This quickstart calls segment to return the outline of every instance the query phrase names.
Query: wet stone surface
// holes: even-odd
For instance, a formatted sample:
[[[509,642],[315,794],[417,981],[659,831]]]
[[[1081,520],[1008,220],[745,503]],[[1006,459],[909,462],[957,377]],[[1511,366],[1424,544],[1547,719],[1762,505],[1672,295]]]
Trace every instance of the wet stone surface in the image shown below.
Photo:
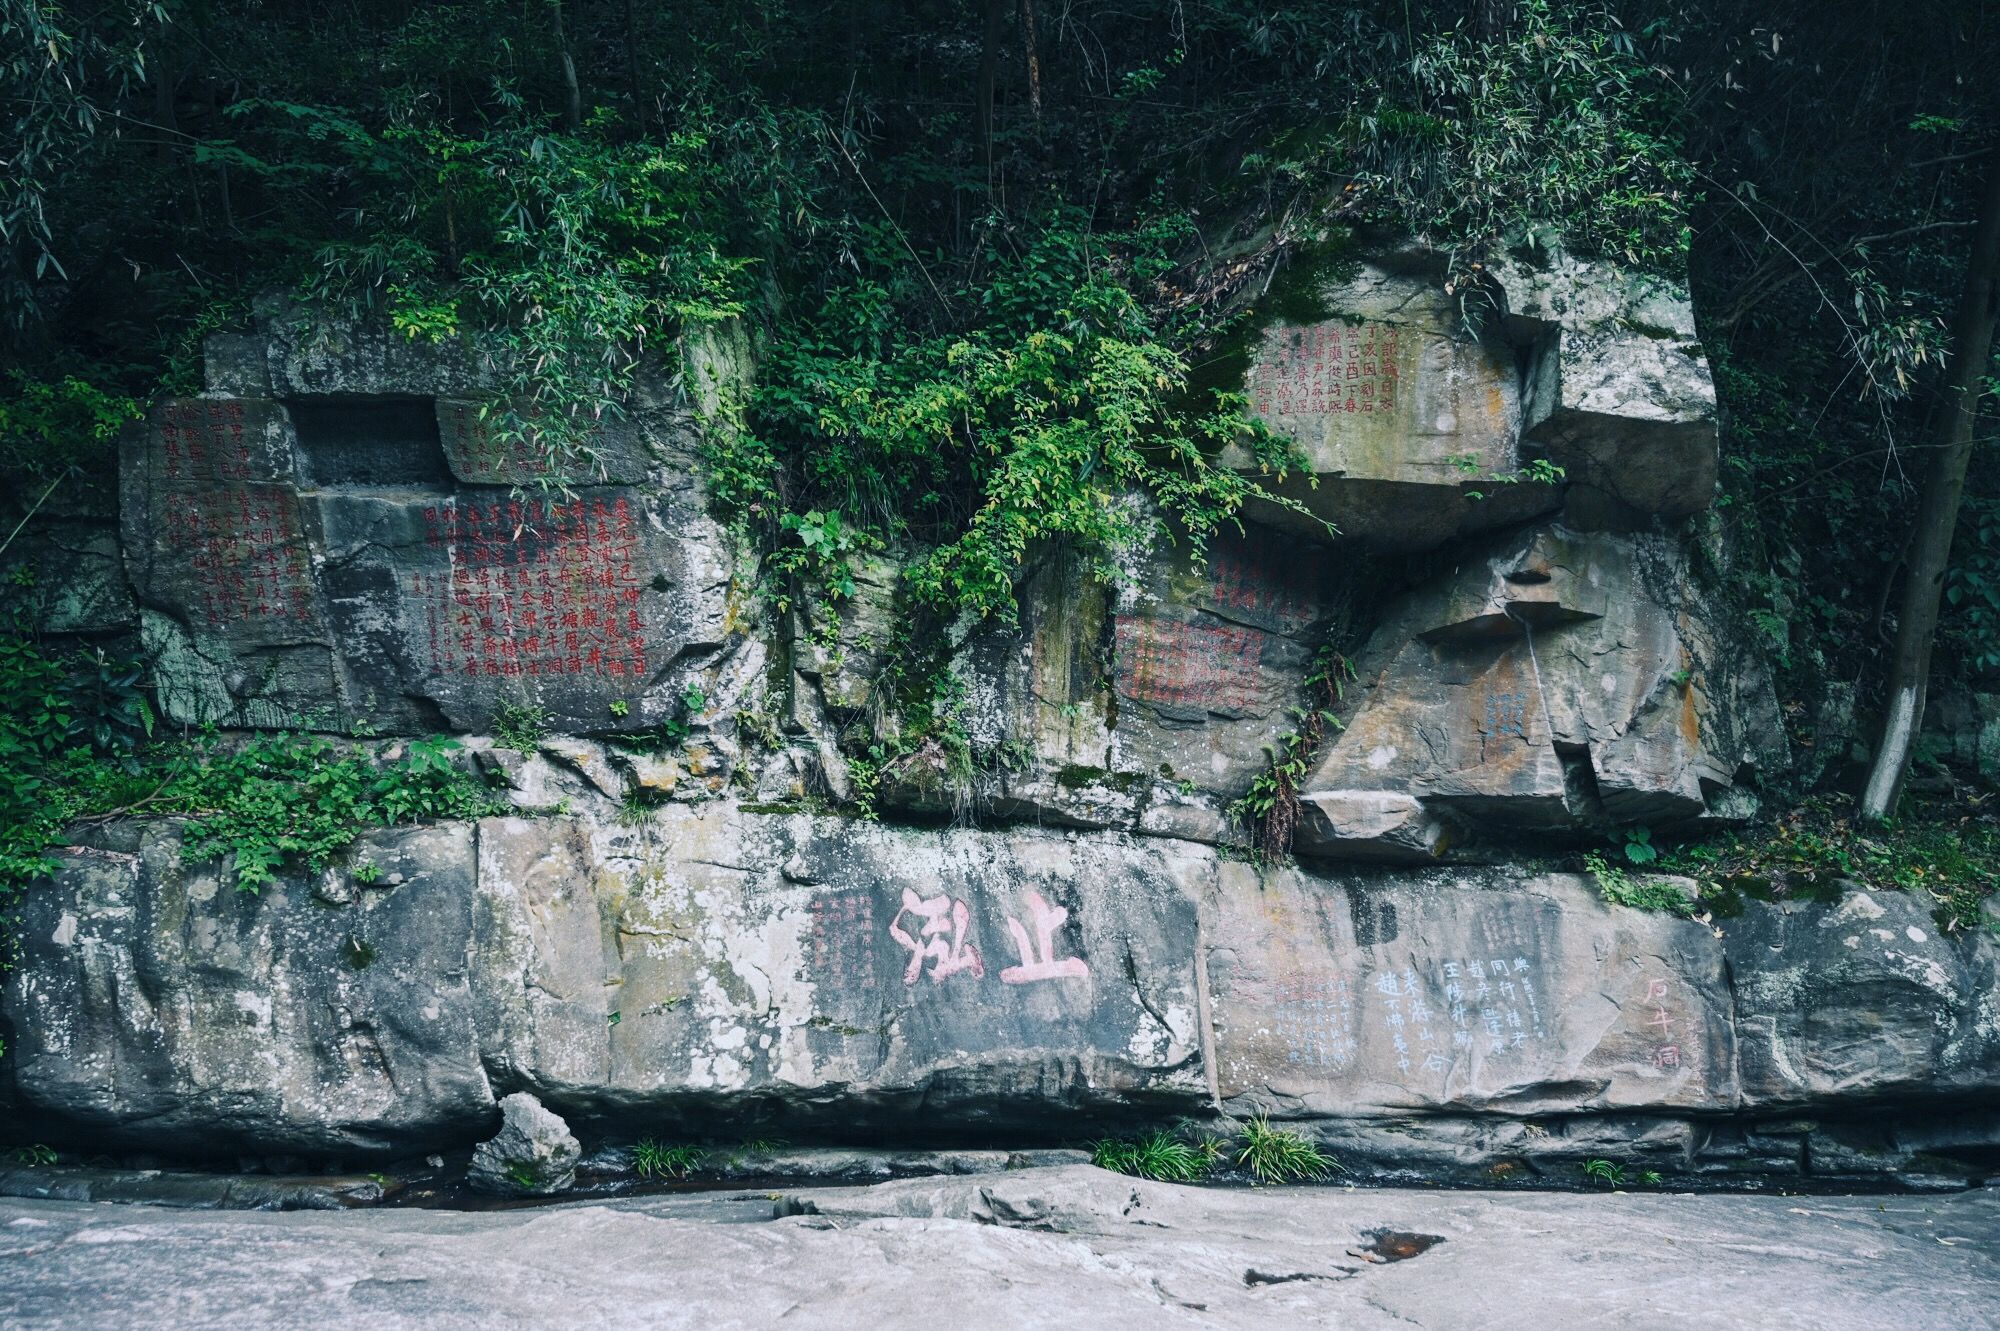
[[[2000,1312],[2000,1196],[1989,1189],[1942,1199],[1794,1198],[1446,1193],[1315,1188],[1226,1191],[1144,1183],[1081,1166],[846,1188],[646,1198],[480,1214],[421,1211],[220,1215],[52,1201],[0,1200],[0,1322],[37,1331],[303,1325],[358,1318],[385,1330],[613,1325],[719,1328],[768,1326],[930,1328],[944,1322],[1027,1328],[1497,1328],[1501,1331],[1592,1325],[1833,1331],[1989,1325]]]

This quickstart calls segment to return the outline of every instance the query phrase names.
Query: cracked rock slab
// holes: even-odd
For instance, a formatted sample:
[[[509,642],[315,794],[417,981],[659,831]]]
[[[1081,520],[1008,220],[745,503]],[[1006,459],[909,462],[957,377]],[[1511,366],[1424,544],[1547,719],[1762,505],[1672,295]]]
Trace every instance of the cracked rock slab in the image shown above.
[[[1334,1188],[1218,1190],[1145,1183],[1075,1166],[982,1178],[765,1194],[666,1197],[484,1213],[398,1211],[219,1215],[58,1202],[0,1201],[0,1322],[33,1329],[302,1326],[359,1316],[382,1331],[633,1325],[673,1328],[929,1328],[949,1324],[1018,1328],[1399,1328],[1522,1331],[1600,1325],[1703,1331],[1749,1327],[1827,1331],[1991,1324],[2000,1310],[2000,1194],[1990,1189],[1943,1199],[1361,1191]],[[1347,1254],[1382,1244],[1385,1236],[1434,1240],[1402,1260],[1374,1264]]]

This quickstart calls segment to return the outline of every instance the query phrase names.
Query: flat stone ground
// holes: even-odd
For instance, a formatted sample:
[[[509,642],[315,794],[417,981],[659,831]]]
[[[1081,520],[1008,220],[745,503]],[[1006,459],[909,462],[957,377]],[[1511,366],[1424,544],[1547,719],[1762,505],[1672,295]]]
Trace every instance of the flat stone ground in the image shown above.
[[[1297,1327],[1566,1331],[1572,1328],[1946,1329],[2000,1328],[2000,1189],[1927,1197],[1782,1198],[1757,1196],[1429,1192],[1316,1188],[1221,1190],[1151,1184],[1072,1166],[847,1188],[687,1195],[497,1211],[199,1212],[59,1201],[0,1200],[0,1325],[9,1328],[565,1328],[570,1327],[911,1329]]]

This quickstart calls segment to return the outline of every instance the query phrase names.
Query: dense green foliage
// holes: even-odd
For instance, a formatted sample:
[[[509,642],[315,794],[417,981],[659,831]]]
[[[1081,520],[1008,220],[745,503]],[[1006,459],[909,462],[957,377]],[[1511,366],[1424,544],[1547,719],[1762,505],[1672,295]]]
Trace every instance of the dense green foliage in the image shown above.
[[[1821,795],[1804,801],[1764,828],[1668,849],[1660,856],[1659,867],[1695,878],[1703,905],[1720,914],[1738,913],[1745,898],[1768,900],[1784,896],[1831,900],[1842,882],[1856,882],[1872,889],[1906,891],[1931,900],[1939,927],[1952,932],[1983,927],[1982,905],[2000,886],[2000,823],[1989,795],[1965,800],[1911,799],[1896,827],[1886,831],[1859,826],[1849,801]]]
[[[1858,685],[1861,715],[1870,715],[1890,639],[1894,598],[1944,352],[1945,326],[1965,279],[1967,241],[2000,116],[1990,72],[2000,40],[1988,7],[1942,3],[1830,6],[1789,1],[1775,4],[1677,4],[1658,7],[1652,31],[1685,87],[1677,128],[1691,158],[1702,164],[1691,264],[1697,310],[1725,413],[1722,532],[1744,552],[1739,569],[1786,673],[1782,690],[1796,702],[1794,740],[1814,743],[1820,719],[1810,713],[1832,682]],[[1988,396],[1935,667],[1949,680],[2000,681],[2000,641],[1987,590],[2000,529],[1981,519],[2000,491],[1990,440],[1995,402]]]
[[[186,815],[185,845],[194,860],[227,858],[226,871],[239,888],[256,890],[286,861],[319,869],[367,830],[431,818],[476,816],[495,810],[487,789],[453,763],[454,740],[415,740],[399,758],[387,759],[322,738],[272,735],[233,747],[212,734],[157,735],[152,707],[142,691],[140,666],[112,660],[101,652],[65,661],[17,635],[0,636],[0,694],[10,701],[0,712],[0,906],[12,900],[27,883],[52,867],[49,850],[69,825],[130,812]]]
[[[857,5],[698,4],[655,16],[608,5],[463,2],[417,8],[360,4],[332,14],[225,3],[94,12],[10,2],[5,13],[62,39],[6,71],[38,128],[62,140],[72,187],[35,196],[44,227],[7,233],[25,356],[101,390],[141,395],[189,382],[196,334],[240,317],[259,290],[289,288],[315,309],[374,310],[413,337],[479,339],[514,369],[506,426],[558,451],[584,447],[592,423],[620,411],[645,357],[700,324],[744,316],[763,350],[754,401],[726,403],[743,428],[717,432],[712,490],[771,549],[778,596],[802,579],[844,588],[850,552],[913,545],[912,594],[941,615],[1011,615],[1014,571],[1037,543],[1062,542],[1107,562],[1165,518],[1196,548],[1255,488],[1211,461],[1220,443],[1247,433],[1275,473],[1286,449],[1247,430],[1229,383],[1193,382],[1192,367],[1241,314],[1235,286],[1305,244],[1323,249],[1355,221],[1413,222],[1471,265],[1510,228],[1567,229],[1575,242],[1654,262],[1679,258],[1688,172],[1663,136],[1665,86],[1604,10],[1529,2],[1504,38],[1474,43],[1450,15],[1397,6],[1071,5],[1032,36],[1013,7],[934,2],[877,13]]]

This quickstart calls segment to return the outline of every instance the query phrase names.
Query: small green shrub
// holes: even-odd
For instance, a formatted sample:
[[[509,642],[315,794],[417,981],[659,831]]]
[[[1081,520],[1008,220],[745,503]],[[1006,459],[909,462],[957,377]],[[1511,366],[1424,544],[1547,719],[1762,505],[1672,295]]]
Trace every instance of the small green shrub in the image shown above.
[[[1622,832],[1623,852],[1626,859],[1634,865],[1645,865],[1656,861],[1659,853],[1652,843],[1652,835],[1649,827],[1628,828]]]
[[[1583,1162],[1582,1171],[1586,1179],[1613,1189],[1624,1187],[1631,1181],[1642,1186],[1655,1187],[1663,1182],[1661,1174],[1653,1170],[1641,1170],[1634,1175],[1624,1164],[1601,1158],[1592,1158]]]
[[[1297,1132],[1271,1127],[1266,1116],[1260,1115],[1244,1124],[1234,1162],[1247,1170],[1260,1182],[1271,1183],[1317,1181],[1344,1170],[1338,1161],[1322,1153],[1317,1146]]]
[[[1664,912],[1689,918],[1696,912],[1696,901],[1676,883],[1655,878],[1635,879],[1621,868],[1610,863],[1602,853],[1593,851],[1585,854],[1583,862],[1605,899],[1615,904],[1638,909]],[[1647,853],[1652,853],[1652,847],[1646,846]]]
[[[677,711],[646,730],[618,733],[607,736],[610,742],[630,751],[646,753],[663,753],[680,747],[693,732],[692,719],[709,703],[706,694],[699,686],[690,685],[679,694]],[[614,715],[623,718],[629,715],[629,706],[622,701],[611,704]]]

